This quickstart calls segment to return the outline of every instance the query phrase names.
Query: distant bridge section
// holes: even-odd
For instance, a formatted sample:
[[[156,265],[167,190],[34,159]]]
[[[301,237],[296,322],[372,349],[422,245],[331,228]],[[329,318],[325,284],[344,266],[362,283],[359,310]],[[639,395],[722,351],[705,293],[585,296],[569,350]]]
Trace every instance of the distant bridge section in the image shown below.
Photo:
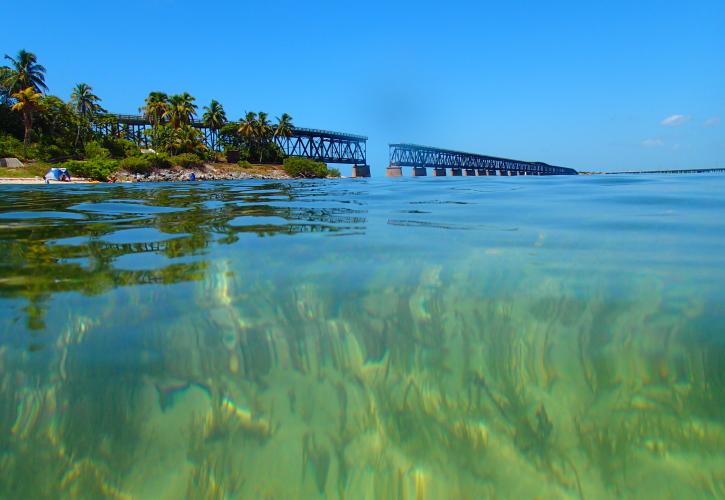
[[[273,140],[286,156],[303,157],[327,163],[348,164],[353,165],[353,177],[370,177],[370,169],[366,159],[366,149],[367,137],[363,136],[322,130],[297,127],[293,127],[291,137],[274,136]],[[151,123],[145,116],[137,115],[107,114],[95,127],[99,133],[127,139],[144,148],[150,147],[150,137],[144,132],[151,127]],[[216,131],[211,129],[202,121],[195,120],[190,124],[202,133],[203,141],[207,148],[214,150],[220,150]]]
[[[682,174],[705,173],[718,173],[725,172],[725,167],[721,168],[690,169],[659,170],[633,171],[610,172],[605,173],[609,175],[626,174]]]
[[[412,176],[427,176],[427,169],[433,169],[433,176],[445,176],[448,168],[452,176],[473,176],[558,175],[577,175],[577,171],[573,169],[549,165],[541,162],[528,162],[430,147],[410,144],[390,144],[390,163],[387,169],[387,175],[393,177],[402,176],[402,167],[412,167]]]

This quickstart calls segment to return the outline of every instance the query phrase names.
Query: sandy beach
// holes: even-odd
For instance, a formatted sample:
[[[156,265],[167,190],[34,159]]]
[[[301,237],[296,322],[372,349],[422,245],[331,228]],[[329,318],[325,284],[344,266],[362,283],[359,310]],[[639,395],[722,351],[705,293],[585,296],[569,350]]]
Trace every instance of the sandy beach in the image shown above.
[[[0,178],[0,184],[45,184],[46,182],[43,178],[37,177],[29,177],[27,178]],[[74,179],[68,182],[54,181],[49,181],[49,184],[79,184],[98,183],[98,181],[94,181],[86,179]]]

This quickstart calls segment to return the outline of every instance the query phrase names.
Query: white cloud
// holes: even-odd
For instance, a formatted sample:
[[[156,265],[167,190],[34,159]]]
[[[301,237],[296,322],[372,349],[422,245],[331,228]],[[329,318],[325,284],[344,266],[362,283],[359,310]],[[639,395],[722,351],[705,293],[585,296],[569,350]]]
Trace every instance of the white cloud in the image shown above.
[[[651,139],[647,139],[643,141],[641,143],[643,147],[648,148],[654,148],[661,147],[665,145],[664,141],[658,138],[653,138]]]
[[[675,114],[668,117],[662,120],[660,124],[664,126],[678,126],[684,124],[690,120],[689,116],[679,114]]]
[[[704,127],[711,128],[716,127],[720,125],[721,121],[720,117],[714,117],[707,119],[704,123]]]

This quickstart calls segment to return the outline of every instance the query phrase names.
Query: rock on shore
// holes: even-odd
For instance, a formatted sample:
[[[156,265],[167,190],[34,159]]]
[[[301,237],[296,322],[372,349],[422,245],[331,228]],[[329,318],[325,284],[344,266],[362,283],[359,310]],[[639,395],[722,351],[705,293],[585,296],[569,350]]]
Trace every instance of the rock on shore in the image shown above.
[[[162,169],[156,170],[149,174],[134,174],[123,171],[117,173],[115,177],[117,182],[169,182],[188,181],[193,172],[196,181],[207,180],[233,180],[254,179],[271,180],[292,179],[284,171],[276,168],[252,169],[245,171],[239,168],[231,168],[227,165],[220,166],[208,164],[201,168],[186,168],[176,167],[168,169]]]

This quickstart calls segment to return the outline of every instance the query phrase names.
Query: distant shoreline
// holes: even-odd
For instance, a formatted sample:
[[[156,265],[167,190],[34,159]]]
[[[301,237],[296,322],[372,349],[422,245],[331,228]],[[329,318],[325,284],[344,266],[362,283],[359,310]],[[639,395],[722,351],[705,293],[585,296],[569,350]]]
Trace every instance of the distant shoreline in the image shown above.
[[[244,167],[231,163],[213,162],[215,163],[206,163],[201,167],[192,168],[176,167],[160,169],[156,169],[147,174],[135,174],[121,170],[114,175],[115,181],[97,181],[79,177],[74,177],[71,170],[71,181],[65,182],[50,180],[48,184],[101,184],[151,182],[189,182],[193,173],[195,181],[224,180],[245,180],[249,179],[268,180],[280,180],[293,179],[283,169],[282,165],[261,164]],[[26,175],[14,177],[3,176],[0,171],[0,185],[23,185],[46,184],[45,178],[28,171]],[[24,175],[28,169],[19,169],[1,169],[7,172],[11,170]],[[51,164],[46,168],[52,168]]]

